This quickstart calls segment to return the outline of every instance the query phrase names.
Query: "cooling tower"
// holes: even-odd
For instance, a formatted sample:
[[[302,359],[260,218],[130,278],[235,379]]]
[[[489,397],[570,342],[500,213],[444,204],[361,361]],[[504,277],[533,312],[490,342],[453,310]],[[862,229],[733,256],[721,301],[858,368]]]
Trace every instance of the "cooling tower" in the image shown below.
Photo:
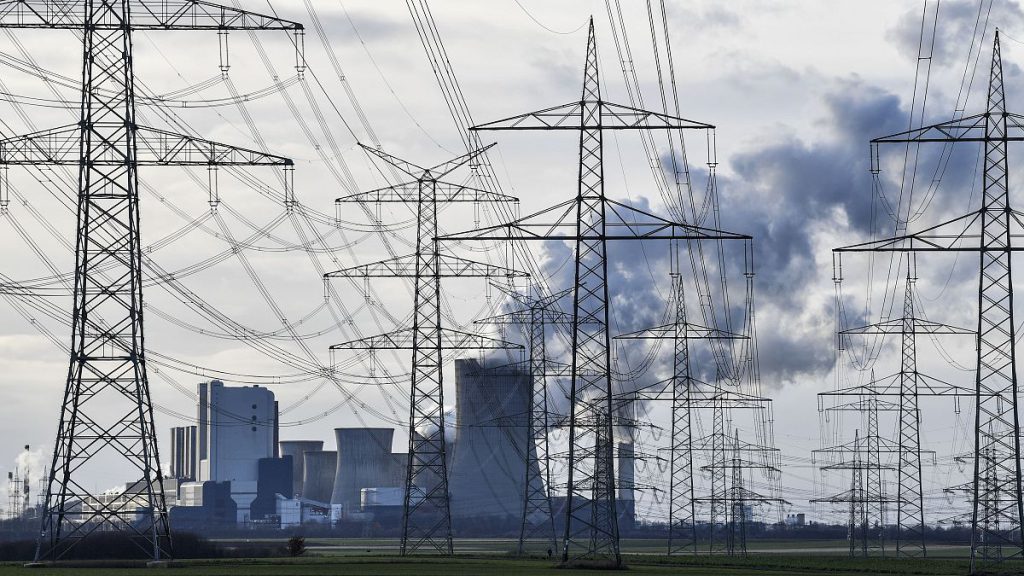
[[[526,474],[525,463],[526,449],[534,450],[528,441],[528,414],[532,380],[527,373],[505,367],[488,369],[472,358],[455,361],[456,381],[456,424],[458,428],[450,470],[451,511],[454,518],[488,518],[518,519],[522,513]]]
[[[365,488],[404,486],[404,466],[396,466],[396,460],[391,451],[394,428],[337,428],[335,432],[337,444],[337,465],[333,493],[330,500],[332,507],[340,505],[345,516],[361,510],[360,491]]]
[[[330,503],[333,490],[337,464],[337,451],[306,451],[304,455],[304,470],[302,498],[323,503]]]
[[[293,440],[279,442],[280,452],[281,456],[292,456],[292,475],[293,481],[292,494],[287,496],[291,497],[302,495],[303,488],[304,466],[304,452],[322,451],[323,447],[323,441],[313,440]]]

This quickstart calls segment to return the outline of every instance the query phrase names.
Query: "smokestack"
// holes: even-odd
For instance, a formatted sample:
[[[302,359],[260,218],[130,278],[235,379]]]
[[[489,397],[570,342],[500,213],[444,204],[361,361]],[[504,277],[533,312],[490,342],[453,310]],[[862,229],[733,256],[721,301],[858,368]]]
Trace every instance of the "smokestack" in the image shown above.
[[[619,526],[629,529],[633,528],[635,523],[635,502],[634,498],[635,482],[635,449],[632,441],[618,442],[618,508],[620,513]]]
[[[273,458],[280,458],[280,422],[279,401],[275,400],[273,411],[274,409],[273,450]]]

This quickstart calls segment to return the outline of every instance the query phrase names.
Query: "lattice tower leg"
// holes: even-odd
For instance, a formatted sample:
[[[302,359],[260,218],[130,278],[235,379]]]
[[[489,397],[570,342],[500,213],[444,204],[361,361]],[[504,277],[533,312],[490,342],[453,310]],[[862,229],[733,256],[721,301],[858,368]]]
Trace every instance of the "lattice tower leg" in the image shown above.
[[[562,556],[563,562],[570,564],[580,560],[595,560],[621,566],[615,499],[614,466],[598,466],[602,452],[612,450],[611,361],[608,328],[609,322],[605,217],[605,200],[603,188],[602,130],[590,128],[580,131],[579,191],[576,202],[578,237],[575,244],[575,281],[572,341],[569,470],[566,525]],[[591,35],[588,50],[581,113],[583,126],[599,126],[601,110],[596,46]]]
[[[410,404],[409,452],[404,507],[401,552],[404,556],[427,544],[439,554],[453,554],[449,498],[444,414],[439,267],[438,263],[436,190],[434,181],[420,180],[419,187],[416,257],[416,271],[414,291],[413,352]]]
[[[683,279],[680,274],[674,274],[675,301],[674,374],[671,411],[672,423],[670,457],[670,517],[668,554],[697,554],[697,543],[693,469],[691,396],[692,388],[695,384],[691,376],[688,345]]]
[[[143,343],[143,319],[134,90],[129,2],[124,0],[85,3],[84,53],[76,261],[70,362],[46,496],[37,559],[58,558],[77,542],[94,531],[112,529],[133,535],[137,544],[155,560],[169,553],[169,532]],[[101,506],[90,488],[97,474],[104,477],[126,464],[140,481],[138,498]],[[89,22],[122,23],[116,28],[98,28]]]
[[[1018,391],[1015,357],[1015,331],[1011,266],[1011,211],[1008,186],[1007,123],[1000,52],[998,37],[994,47],[988,98],[988,113],[985,119],[985,146],[983,204],[981,212],[982,246],[980,257],[977,394],[976,401],[974,498],[971,570],[975,571],[980,565],[1023,555],[1019,523],[1024,513],[1021,498],[1020,426],[1017,405]],[[985,453],[991,454],[989,458],[980,458]]]
[[[918,389],[919,377],[916,364],[915,314],[912,273],[908,262],[903,315],[902,356],[899,421],[898,470],[899,481],[897,502],[898,508],[897,554],[901,556],[925,556],[922,478],[920,451],[920,414],[918,404]]]

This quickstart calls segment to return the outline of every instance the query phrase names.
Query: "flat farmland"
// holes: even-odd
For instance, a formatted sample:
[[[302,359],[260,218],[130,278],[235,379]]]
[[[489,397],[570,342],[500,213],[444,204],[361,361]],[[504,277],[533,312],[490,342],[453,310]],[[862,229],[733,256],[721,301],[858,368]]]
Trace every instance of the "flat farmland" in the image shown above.
[[[557,567],[554,561],[546,558],[546,546],[530,551],[540,557],[528,558],[512,557],[515,542],[510,540],[460,540],[456,542],[457,555],[452,559],[425,555],[406,558],[397,557],[397,542],[393,540],[307,538],[307,554],[297,558],[273,558],[194,560],[175,560],[165,569],[172,574],[186,576],[306,576],[334,575],[371,576],[449,576],[561,575],[570,574],[589,575],[608,574],[608,570],[578,568],[570,570]],[[966,547],[935,545],[926,559],[898,559],[890,557],[849,558],[846,541],[762,540],[749,542],[749,557],[669,557],[664,554],[664,540],[624,540],[622,546],[629,574],[735,576],[804,575],[808,576],[845,575],[895,575],[951,576],[967,574]],[[20,564],[0,564],[0,575],[48,576],[99,575],[138,576],[154,574],[154,570],[141,563],[83,563],[28,568]],[[1024,563],[1012,563],[996,574],[1024,574]],[[270,546],[284,541],[261,540]],[[231,547],[232,541],[226,540],[220,543]]]

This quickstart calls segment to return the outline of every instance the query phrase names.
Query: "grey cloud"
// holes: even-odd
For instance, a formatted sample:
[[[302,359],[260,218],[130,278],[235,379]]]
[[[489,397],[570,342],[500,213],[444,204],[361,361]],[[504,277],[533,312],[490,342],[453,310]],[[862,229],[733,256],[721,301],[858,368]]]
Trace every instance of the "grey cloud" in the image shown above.
[[[962,60],[966,53],[966,39],[971,39],[979,14],[979,3],[967,0],[941,2],[935,36],[933,62],[941,66],[951,65],[962,66]],[[922,23],[922,10],[916,5],[904,14],[893,28],[888,31],[887,38],[897,46],[902,54],[909,59],[917,59]],[[997,26],[1013,29],[1018,29],[1024,21],[1024,13],[1016,2],[996,3],[991,19]],[[983,23],[986,15],[982,9],[981,17]],[[981,8],[986,7],[985,3],[980,3]]]
[[[800,290],[794,290],[795,278],[814,278],[813,226],[834,221],[837,208],[845,215],[851,227],[867,236],[871,225],[870,192],[871,186],[866,143],[874,136],[898,131],[905,115],[895,96],[853,80],[841,83],[838,90],[825,97],[828,113],[825,123],[832,136],[813,145],[791,137],[733,157],[729,162],[736,176],[719,180],[725,225],[755,236],[759,294],[784,310],[796,311],[803,307]]]
[[[678,34],[689,36],[695,33],[720,32],[724,30],[734,30],[739,28],[743,22],[739,13],[720,4],[713,4],[703,7],[698,7],[691,5],[684,6],[680,4],[668,3],[666,7],[670,24],[670,28]]]

